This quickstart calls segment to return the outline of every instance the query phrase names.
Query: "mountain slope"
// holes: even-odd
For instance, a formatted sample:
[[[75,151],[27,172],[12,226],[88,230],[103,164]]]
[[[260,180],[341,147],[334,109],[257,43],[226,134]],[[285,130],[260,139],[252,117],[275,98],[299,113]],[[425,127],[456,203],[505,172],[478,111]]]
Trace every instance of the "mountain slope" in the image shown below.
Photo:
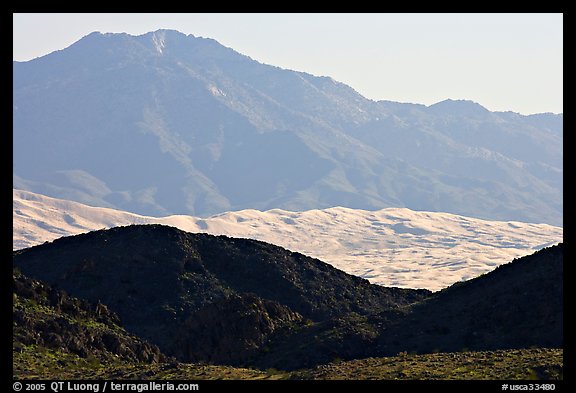
[[[75,298],[40,281],[27,277],[14,270],[13,278],[13,376],[14,380],[31,379],[146,379],[150,378],[175,379],[260,379],[272,377],[258,370],[236,369],[221,366],[191,365],[180,364],[162,354],[157,348],[128,333],[122,328],[118,317],[103,304],[91,304],[83,300]]]
[[[327,325],[300,331],[281,344],[276,351],[265,355],[263,361],[274,365],[293,368],[329,363],[337,359],[357,359],[369,357],[392,356],[403,353],[422,353],[474,351],[520,348],[563,348],[563,245],[559,244],[501,266],[494,271],[475,279],[456,284],[416,303],[366,316],[346,317],[330,321]]]
[[[563,346],[563,244],[550,247],[502,266],[492,272],[433,294],[427,291],[382,287],[337,270],[321,261],[262,242],[202,234],[190,234],[171,227],[155,225],[118,227],[60,239],[52,243],[14,252],[13,264],[24,273],[64,289],[74,296],[105,305],[120,316],[127,331],[157,345],[163,352],[180,360],[287,370],[306,368],[340,359],[346,360],[411,352],[423,353],[541,347],[558,348]]]
[[[549,114],[526,116],[510,113],[490,112],[474,102],[449,100],[430,106],[369,101],[349,87],[330,78],[286,70],[257,62],[213,41],[164,29],[139,36],[92,33],[65,49],[31,61],[13,63],[14,187],[103,207],[112,207],[150,215],[189,214],[204,216],[231,210],[280,208],[288,210],[305,210],[340,206],[373,210],[388,207],[405,207],[416,210],[442,211],[490,219],[542,222],[562,225],[563,116]]]
[[[485,350],[508,348],[548,347],[557,348],[563,347],[563,243],[539,251],[533,254],[500,266],[491,272],[469,281],[457,284],[437,293],[425,301],[412,307],[409,315],[394,326],[390,326],[380,337],[380,349],[382,353],[395,354],[401,347],[405,351],[430,352],[434,351]]]
[[[475,277],[513,259],[562,241],[563,230],[551,225],[487,221],[444,213],[422,212],[391,208],[378,211],[368,211],[339,208],[298,212],[292,212],[276,209],[263,212],[252,210],[225,213],[207,218],[200,218],[188,216],[150,217],[109,209],[92,207],[69,201],[60,200],[20,190],[13,190],[13,246],[17,249],[39,244],[64,236],[123,225],[152,223],[168,225],[190,232],[204,232],[219,235],[250,238],[278,245],[322,260],[348,273],[363,277],[374,283],[390,286],[439,290],[456,282]]]
[[[89,367],[94,362],[107,365],[137,363],[147,364],[163,362],[169,360],[157,347],[129,334],[121,327],[118,317],[103,304],[91,304],[83,300],[72,297],[43,283],[25,276],[15,270],[13,277],[13,352],[14,375],[31,377],[42,371],[34,361],[45,356],[47,360],[59,359],[60,366],[77,367]]]
[[[264,347],[276,342],[282,343],[296,331],[305,330],[310,323],[328,321],[352,313],[365,315],[396,308],[429,296],[429,291],[389,288],[369,284],[367,280],[346,274],[318,260],[258,241],[187,233],[171,227],[156,225],[145,225],[115,228],[59,239],[52,243],[14,252],[13,264],[23,272],[64,289],[74,296],[105,304],[119,315],[126,329],[159,346],[162,351],[185,361],[200,360],[239,364],[254,358],[256,362]],[[208,334],[214,339],[205,340]]]

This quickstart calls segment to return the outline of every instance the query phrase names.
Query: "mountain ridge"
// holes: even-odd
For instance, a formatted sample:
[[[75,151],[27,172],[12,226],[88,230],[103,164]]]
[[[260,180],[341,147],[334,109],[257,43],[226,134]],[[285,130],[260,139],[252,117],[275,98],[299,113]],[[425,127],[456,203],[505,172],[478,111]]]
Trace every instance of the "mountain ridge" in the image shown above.
[[[339,206],[372,210],[388,207],[405,207],[415,210],[442,211],[490,219],[543,222],[562,225],[562,115],[534,117],[491,112],[479,117],[435,114],[433,107],[368,100],[349,87],[328,77],[321,77],[262,64],[214,41],[167,31],[135,36],[116,34],[92,34],[65,49],[25,63],[13,63],[14,187],[63,198],[150,215],[185,214],[208,216],[224,211],[250,208],[298,210]]]

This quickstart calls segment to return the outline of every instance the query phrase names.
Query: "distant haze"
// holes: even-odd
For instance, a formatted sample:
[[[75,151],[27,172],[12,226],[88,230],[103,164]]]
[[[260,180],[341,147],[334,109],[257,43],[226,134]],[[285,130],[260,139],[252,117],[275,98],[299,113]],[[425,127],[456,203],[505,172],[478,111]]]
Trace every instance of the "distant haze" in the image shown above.
[[[92,31],[121,32],[137,35],[163,28],[179,30],[185,34],[213,38],[223,44],[264,63],[333,78],[349,85],[366,97],[371,99],[418,103],[429,105],[449,98],[473,100],[493,111],[511,111],[527,114],[547,112],[563,113],[563,14],[57,14],[48,14],[13,14],[13,59],[19,61],[29,60],[66,47]]]
[[[487,219],[562,225],[563,151],[563,115],[543,114],[524,116],[508,112],[493,112],[471,100],[446,100],[430,106],[369,100],[338,80],[262,64],[211,39],[200,38],[172,30],[159,30],[138,36],[94,32],[69,47],[34,60],[13,63],[13,187],[101,207],[111,207],[147,215],[189,214],[203,217],[231,210],[279,208],[296,211],[340,206],[368,210],[396,207],[451,213]]]

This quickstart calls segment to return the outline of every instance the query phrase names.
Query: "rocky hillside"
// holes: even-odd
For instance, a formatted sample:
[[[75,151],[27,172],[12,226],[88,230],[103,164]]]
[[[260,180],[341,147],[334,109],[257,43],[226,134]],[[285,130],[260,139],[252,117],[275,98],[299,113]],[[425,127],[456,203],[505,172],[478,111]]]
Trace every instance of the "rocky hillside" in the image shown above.
[[[381,287],[340,271],[318,260],[258,241],[184,232],[172,227],[156,225],[134,225],[58,239],[51,243],[14,252],[13,263],[24,273],[66,290],[72,295],[106,306],[120,317],[127,331],[157,345],[165,353],[182,361],[292,370],[343,360],[395,355],[401,352],[421,353],[541,347],[560,348],[563,344],[563,244],[550,247],[502,266],[492,272],[433,294],[428,291]]]
[[[75,363],[82,362],[86,364],[92,362],[107,364],[120,362],[129,363],[154,363],[165,362],[169,359],[154,345],[150,344],[135,336],[126,332],[120,325],[118,316],[101,303],[92,303],[70,296],[66,292],[56,289],[38,280],[29,278],[15,270],[13,274],[13,352],[15,368],[14,372],[24,376],[28,372],[27,365],[36,357],[46,353],[57,353],[61,358],[62,366],[66,365],[65,359]]]
[[[181,364],[161,353],[158,348],[126,332],[122,327],[118,316],[101,303],[94,304],[71,296],[41,281],[24,276],[17,270],[13,271],[13,376],[14,380],[33,379],[56,379],[60,380],[73,379],[259,379],[277,378],[261,371],[219,366]]]
[[[366,280],[346,274],[321,261],[258,241],[200,234],[190,234],[171,227],[155,225],[112,228],[57,240],[52,243],[15,252],[13,263],[23,272],[64,289],[75,296],[107,305],[118,314],[128,330],[156,344],[166,353],[182,360],[200,360],[237,364],[246,362],[250,359],[259,364],[258,357],[265,353],[276,353],[270,345],[280,346],[296,333],[317,325],[329,327],[333,320],[351,315],[369,315],[403,306],[430,296],[430,291],[387,288],[371,284]]]

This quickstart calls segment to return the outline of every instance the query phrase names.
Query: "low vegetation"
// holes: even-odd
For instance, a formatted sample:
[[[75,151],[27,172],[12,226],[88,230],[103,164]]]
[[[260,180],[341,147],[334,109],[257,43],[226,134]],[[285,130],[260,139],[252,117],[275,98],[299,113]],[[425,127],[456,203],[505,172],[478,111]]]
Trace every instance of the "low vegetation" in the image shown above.
[[[82,358],[76,355],[38,347],[27,347],[23,351],[14,353],[13,375],[14,379],[111,379],[163,380],[272,380],[287,379],[310,380],[532,380],[559,380],[563,378],[563,349],[532,349],[429,354],[423,355],[400,354],[394,357],[372,358],[348,361],[339,361],[309,369],[287,372],[274,369],[262,370],[235,367],[171,362],[150,364],[128,362],[119,360],[113,361],[100,361],[94,358]]]
[[[563,367],[563,349],[533,349],[488,351],[470,352],[442,353],[419,355],[413,355],[402,353],[397,356],[380,358],[371,358],[342,362],[338,362],[320,366],[310,370],[295,372],[291,377],[296,379],[347,380],[426,380],[442,379],[453,380],[546,379],[562,379]]]

